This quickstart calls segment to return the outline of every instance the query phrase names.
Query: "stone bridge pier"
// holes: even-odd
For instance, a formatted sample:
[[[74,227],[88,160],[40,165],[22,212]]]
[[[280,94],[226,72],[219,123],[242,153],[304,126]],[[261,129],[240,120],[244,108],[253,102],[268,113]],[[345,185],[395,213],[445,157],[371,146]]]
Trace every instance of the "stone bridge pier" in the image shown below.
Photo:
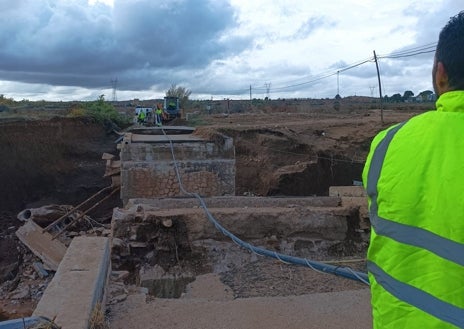
[[[160,129],[151,130],[151,134],[142,134],[130,133],[126,134],[120,145],[121,177],[121,198],[125,206],[131,198],[153,198],[185,196],[180,189],[175,168],[177,167],[184,189],[190,192],[194,192],[206,197],[215,196],[233,196],[235,192],[235,152],[232,138],[217,133],[209,139],[186,133],[192,128],[178,127],[177,130],[165,128],[166,135],[162,134]],[[176,165],[173,159],[173,154],[176,160]],[[175,134],[183,131],[184,134]]]

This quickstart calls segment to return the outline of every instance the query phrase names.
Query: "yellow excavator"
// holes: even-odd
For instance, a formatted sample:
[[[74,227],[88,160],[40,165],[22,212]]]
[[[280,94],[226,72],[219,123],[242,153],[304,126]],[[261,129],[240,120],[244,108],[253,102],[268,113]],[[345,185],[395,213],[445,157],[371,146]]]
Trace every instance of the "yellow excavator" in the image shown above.
[[[165,114],[164,116],[164,120],[163,121],[167,122],[172,120],[176,118],[180,118],[181,117],[181,113],[179,105],[179,99],[180,98],[176,97],[166,96],[168,97],[164,97],[164,101],[163,110]]]

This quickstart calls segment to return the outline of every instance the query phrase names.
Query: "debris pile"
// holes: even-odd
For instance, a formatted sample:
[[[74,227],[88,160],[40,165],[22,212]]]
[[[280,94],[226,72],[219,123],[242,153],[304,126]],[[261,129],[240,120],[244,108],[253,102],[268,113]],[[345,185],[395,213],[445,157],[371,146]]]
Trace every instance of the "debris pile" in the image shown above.
[[[58,238],[53,240],[42,233],[43,229],[52,222],[70,210],[73,206],[65,205],[48,205],[38,208],[32,208],[21,211],[16,217],[6,214],[1,214],[0,239],[0,308],[3,312],[2,316],[6,318],[16,318],[30,315],[37,304],[46,288],[53,277],[59,262],[55,263],[51,262],[58,255],[63,254],[73,238],[77,236],[109,236],[111,232],[109,223],[100,223],[88,216],[82,216],[83,220],[72,225]],[[77,212],[71,215],[75,218],[81,214]],[[23,242],[18,244],[18,238]]]

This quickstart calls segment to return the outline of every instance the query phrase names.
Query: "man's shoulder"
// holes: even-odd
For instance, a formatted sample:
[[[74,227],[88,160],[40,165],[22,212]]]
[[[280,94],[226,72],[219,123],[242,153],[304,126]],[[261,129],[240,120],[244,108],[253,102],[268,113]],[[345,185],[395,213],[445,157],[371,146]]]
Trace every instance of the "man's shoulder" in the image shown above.
[[[380,135],[385,136],[388,132],[389,131],[401,125],[401,129],[406,129],[411,127],[417,124],[421,124],[425,121],[433,120],[435,115],[437,115],[437,111],[428,111],[423,113],[416,115],[412,117],[407,120],[394,124],[383,130],[378,133],[378,135]]]

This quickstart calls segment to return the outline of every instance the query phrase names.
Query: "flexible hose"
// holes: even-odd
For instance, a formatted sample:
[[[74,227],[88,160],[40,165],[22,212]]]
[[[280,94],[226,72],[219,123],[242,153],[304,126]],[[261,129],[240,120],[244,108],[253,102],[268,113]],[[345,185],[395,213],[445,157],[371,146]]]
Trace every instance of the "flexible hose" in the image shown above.
[[[367,285],[369,285],[368,277],[366,273],[355,271],[348,267],[336,266],[324,263],[287,255],[279,253],[262,248],[254,246],[242,240],[223,227],[214,217],[210,212],[201,196],[197,193],[189,192],[184,187],[180,175],[176,158],[174,152],[174,147],[172,141],[163,129],[161,129],[163,133],[170,143],[170,148],[176,175],[181,192],[187,195],[192,196],[198,199],[208,219],[220,232],[234,241],[238,245],[255,253],[256,254],[269,257],[274,258],[285,263],[294,264],[305,266],[317,271],[325,273],[334,274],[346,278],[361,282]]]

